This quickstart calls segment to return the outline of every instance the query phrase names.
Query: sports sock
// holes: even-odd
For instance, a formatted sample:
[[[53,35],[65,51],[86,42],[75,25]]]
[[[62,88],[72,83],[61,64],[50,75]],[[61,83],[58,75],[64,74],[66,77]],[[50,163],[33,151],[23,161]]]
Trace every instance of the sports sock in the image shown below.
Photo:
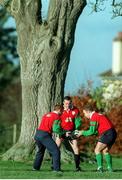
[[[74,158],[75,164],[76,169],[79,168],[80,162],[80,155],[76,154],[74,154]]]
[[[106,161],[108,169],[112,169],[112,157],[109,153],[105,153],[107,154],[104,154]]]
[[[96,157],[98,168],[103,166],[103,158],[101,153],[97,154],[96,153]]]

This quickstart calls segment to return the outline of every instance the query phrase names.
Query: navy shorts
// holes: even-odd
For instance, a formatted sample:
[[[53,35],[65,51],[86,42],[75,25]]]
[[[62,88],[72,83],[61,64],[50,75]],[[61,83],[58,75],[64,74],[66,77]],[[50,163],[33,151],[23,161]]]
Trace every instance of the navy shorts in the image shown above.
[[[111,147],[114,143],[116,139],[117,135],[116,130],[113,128],[110,129],[106,131],[99,137],[98,142],[100,142],[104,144],[106,144]]]

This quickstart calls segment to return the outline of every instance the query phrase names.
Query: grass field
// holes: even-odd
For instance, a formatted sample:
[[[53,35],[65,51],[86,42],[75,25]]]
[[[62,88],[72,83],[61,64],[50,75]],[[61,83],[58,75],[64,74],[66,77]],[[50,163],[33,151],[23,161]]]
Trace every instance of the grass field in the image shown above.
[[[62,163],[62,167],[63,173],[61,174],[57,174],[51,171],[50,168],[50,162],[44,162],[40,171],[32,171],[32,162],[22,162],[4,161],[0,161],[0,179],[56,179],[54,178],[59,179],[122,179],[122,157],[120,158],[113,158],[113,164],[114,172],[110,173],[106,171],[103,172],[105,173],[98,173],[94,170],[96,170],[96,164],[91,164],[83,162],[83,164],[81,161],[82,172],[74,172],[74,165],[70,163],[71,164]]]

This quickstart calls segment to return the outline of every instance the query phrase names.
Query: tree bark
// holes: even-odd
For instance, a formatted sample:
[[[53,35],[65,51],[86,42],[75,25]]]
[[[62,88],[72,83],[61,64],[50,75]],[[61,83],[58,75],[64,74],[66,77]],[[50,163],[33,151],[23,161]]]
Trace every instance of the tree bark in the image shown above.
[[[17,143],[3,155],[3,159],[10,159],[19,160],[26,159],[30,155],[33,150],[34,146],[34,140],[33,138],[37,127],[43,114],[51,110],[55,103],[61,103],[63,97],[65,80],[70,59],[70,54],[72,47],[74,43],[74,36],[77,20],[80,15],[86,4],[86,0],[61,0],[63,1],[55,0],[51,0],[49,5],[48,16],[47,20],[43,22],[41,17],[37,17],[39,14],[39,6],[41,12],[41,5],[39,0],[17,0],[19,1],[13,0],[9,3],[8,9],[14,17],[16,21],[16,25],[18,37],[18,51],[20,59],[21,71],[22,98],[22,121],[20,137]]]

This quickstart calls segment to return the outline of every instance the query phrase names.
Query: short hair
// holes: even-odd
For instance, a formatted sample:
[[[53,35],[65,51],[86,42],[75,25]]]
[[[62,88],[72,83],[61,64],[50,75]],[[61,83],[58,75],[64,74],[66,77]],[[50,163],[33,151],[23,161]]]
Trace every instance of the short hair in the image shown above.
[[[65,96],[64,99],[65,100],[71,101],[72,100],[70,96]]]
[[[90,104],[86,104],[83,108],[83,110],[90,111],[90,112],[94,111],[94,107]]]
[[[57,111],[58,110],[62,110],[63,108],[61,104],[55,104],[54,106],[54,110]]]

